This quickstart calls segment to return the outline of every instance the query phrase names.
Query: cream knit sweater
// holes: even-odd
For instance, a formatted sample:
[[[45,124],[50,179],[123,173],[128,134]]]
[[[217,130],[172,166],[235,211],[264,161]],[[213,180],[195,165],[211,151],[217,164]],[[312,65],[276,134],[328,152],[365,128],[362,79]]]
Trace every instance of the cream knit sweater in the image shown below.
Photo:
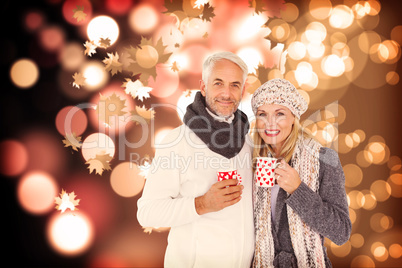
[[[241,151],[235,157],[228,159],[210,150],[187,126],[183,124],[170,132],[164,140],[158,147],[141,197],[138,201],[138,208],[137,217],[140,224],[145,227],[171,227],[168,239],[168,244],[165,256],[165,267],[250,267],[252,261],[254,249],[254,232],[252,200],[252,170],[251,166],[252,148],[252,141],[248,136]],[[212,185],[217,182],[217,171],[231,169],[237,169],[242,178],[244,188],[241,201],[236,204],[217,212],[208,213],[200,216],[196,213],[194,199],[206,193]]]

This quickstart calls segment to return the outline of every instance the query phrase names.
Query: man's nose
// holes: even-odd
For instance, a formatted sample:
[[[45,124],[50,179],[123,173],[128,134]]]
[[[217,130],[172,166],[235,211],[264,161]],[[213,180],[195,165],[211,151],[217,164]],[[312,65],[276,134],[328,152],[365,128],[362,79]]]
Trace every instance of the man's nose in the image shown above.
[[[225,85],[222,89],[222,90],[221,94],[226,97],[229,97],[230,95],[230,87],[227,85]]]

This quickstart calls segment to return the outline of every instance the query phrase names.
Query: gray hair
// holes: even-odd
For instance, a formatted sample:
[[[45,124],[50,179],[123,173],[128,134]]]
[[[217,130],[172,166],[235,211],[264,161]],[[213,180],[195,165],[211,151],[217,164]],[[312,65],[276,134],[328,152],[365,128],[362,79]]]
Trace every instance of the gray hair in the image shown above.
[[[237,55],[231,52],[225,51],[223,52],[218,52],[211,55],[204,61],[203,65],[202,76],[202,80],[203,80],[205,84],[207,84],[209,76],[210,76],[212,69],[217,61],[224,59],[228,60],[234,63],[240,67],[243,72],[243,79],[242,84],[243,86],[245,82],[248,74],[248,68],[245,62]]]

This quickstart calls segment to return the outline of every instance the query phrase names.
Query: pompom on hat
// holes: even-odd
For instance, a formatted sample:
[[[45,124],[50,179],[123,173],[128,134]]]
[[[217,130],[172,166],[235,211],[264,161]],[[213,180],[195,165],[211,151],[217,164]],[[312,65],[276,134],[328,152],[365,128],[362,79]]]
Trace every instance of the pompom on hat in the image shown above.
[[[257,89],[254,93],[251,100],[251,104],[254,114],[256,114],[258,107],[267,104],[275,104],[282,105],[286,107],[299,119],[302,114],[307,110],[308,106],[307,102],[303,97],[297,90],[293,84],[286,80],[277,78],[266,82]]]

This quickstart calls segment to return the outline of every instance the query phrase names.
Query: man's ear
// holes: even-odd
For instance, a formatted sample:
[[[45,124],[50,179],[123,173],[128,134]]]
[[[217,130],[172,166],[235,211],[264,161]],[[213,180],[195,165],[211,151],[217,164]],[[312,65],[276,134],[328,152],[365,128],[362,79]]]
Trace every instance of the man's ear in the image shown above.
[[[201,93],[205,98],[206,94],[206,86],[203,80],[200,80],[200,89]]]

